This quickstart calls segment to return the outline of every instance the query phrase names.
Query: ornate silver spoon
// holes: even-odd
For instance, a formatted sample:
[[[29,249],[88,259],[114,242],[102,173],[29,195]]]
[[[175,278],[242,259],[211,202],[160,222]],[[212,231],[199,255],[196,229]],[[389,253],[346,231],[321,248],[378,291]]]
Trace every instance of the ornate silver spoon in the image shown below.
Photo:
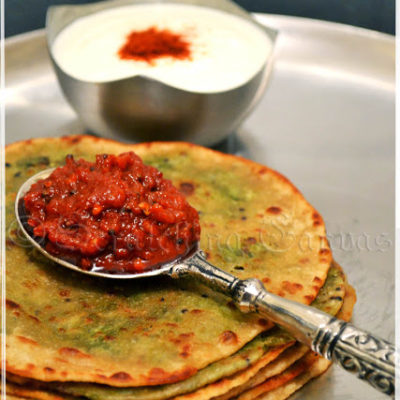
[[[242,312],[255,312],[259,313],[288,331],[298,340],[308,346],[315,352],[329,360],[332,360],[361,379],[366,381],[379,391],[394,397],[395,377],[395,347],[388,342],[319,310],[275,295],[268,292],[260,281],[256,279],[241,280],[209,263],[200,249],[194,251],[183,259],[163,265],[158,269],[136,274],[113,274],[101,271],[85,270],[69,262],[49,254],[38,241],[29,234],[24,223],[24,215],[21,201],[33,183],[50,175],[53,169],[47,169],[33,176],[22,185],[16,197],[15,210],[17,219],[23,233],[34,246],[47,257],[59,264],[79,272],[98,277],[117,279],[135,279],[161,275],[167,275],[173,278],[190,277],[231,298]]]

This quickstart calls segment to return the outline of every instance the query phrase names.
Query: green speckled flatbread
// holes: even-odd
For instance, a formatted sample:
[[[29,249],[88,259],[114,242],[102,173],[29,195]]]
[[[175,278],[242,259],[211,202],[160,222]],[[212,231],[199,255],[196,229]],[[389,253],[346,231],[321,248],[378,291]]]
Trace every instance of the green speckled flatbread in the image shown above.
[[[256,315],[244,315],[232,307],[228,299],[199,288],[194,289],[165,278],[117,283],[84,276],[48,262],[19,240],[13,211],[15,195],[20,185],[30,176],[43,169],[62,164],[67,154],[92,160],[97,153],[118,153],[133,150],[148,163],[156,166],[186,194],[189,202],[200,211],[202,232],[201,246],[207,253],[211,262],[241,278],[255,277],[261,279],[270,292],[307,304],[312,302],[325,281],[331,260],[331,256],[322,219],[290,182],[274,171],[249,161],[185,143],[160,143],[129,145],[91,137],[77,136],[60,139],[39,139],[12,144],[6,149],[7,250],[7,370],[18,375],[46,381],[69,381],[94,382],[118,386],[143,386],[169,384],[187,379],[201,369],[236,352],[271,324]]]
[[[50,391],[50,393],[85,397],[94,400],[158,400],[167,399],[187,393],[194,400],[199,399],[203,400],[226,394],[226,399],[233,397],[245,390],[255,377],[262,373],[268,377],[273,376],[274,370],[273,365],[277,364],[279,374],[307,352],[307,347],[298,344],[292,347],[294,342],[290,336],[281,329],[276,328],[259,335],[235,354],[208,366],[186,380],[174,384],[140,388],[115,388],[103,385],[86,383],[52,383],[35,381],[7,373],[7,378],[19,386],[20,390],[24,389],[24,393]],[[336,315],[342,305],[345,294],[345,282],[340,268],[335,263],[330,269],[325,283],[312,305],[321,310]]]

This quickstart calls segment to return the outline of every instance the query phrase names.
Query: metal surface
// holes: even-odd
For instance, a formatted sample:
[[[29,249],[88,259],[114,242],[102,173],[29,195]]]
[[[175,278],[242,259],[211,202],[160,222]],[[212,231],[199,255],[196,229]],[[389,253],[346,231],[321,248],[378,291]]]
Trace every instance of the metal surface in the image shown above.
[[[266,62],[253,78],[241,86],[227,91],[212,93],[199,93],[182,90],[143,75],[107,82],[87,82],[73,78],[61,69],[51,54],[52,44],[60,31],[78,18],[103,10],[130,4],[154,3],[154,0],[110,0],[92,4],[59,6],[50,7],[47,14],[46,28],[51,58],[60,84],[66,98],[81,118],[87,128],[99,135],[119,140],[128,141],[183,140],[206,145],[212,145],[224,139],[235,130],[253,108],[265,90],[272,63],[272,55]],[[206,6],[222,10],[249,20],[258,25],[249,14],[228,0],[172,0],[172,2]],[[277,33],[260,25],[273,43]]]
[[[237,134],[220,145],[219,149],[243,155],[276,169],[288,176],[325,218],[334,256],[343,267],[358,296],[353,318],[354,324],[394,342],[394,139],[395,135],[394,122],[394,39],[389,36],[346,26],[296,18],[258,15],[259,21],[279,29],[275,64],[265,96]],[[83,132],[83,125],[62,97],[47,53],[44,33],[40,31],[6,40],[6,141],[12,142],[33,137],[54,136]],[[331,368],[328,372],[304,387],[293,399],[377,400],[387,398],[338,368]]]

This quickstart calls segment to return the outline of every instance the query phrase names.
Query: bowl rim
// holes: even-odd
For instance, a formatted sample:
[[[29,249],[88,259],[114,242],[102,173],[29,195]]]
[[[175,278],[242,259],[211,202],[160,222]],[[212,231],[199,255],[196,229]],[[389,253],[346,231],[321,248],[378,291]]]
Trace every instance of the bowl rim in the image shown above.
[[[106,84],[124,84],[128,83],[132,84],[139,80],[143,80],[149,82],[185,93],[199,95],[215,95],[228,93],[236,90],[246,85],[272,62],[274,56],[278,31],[275,29],[262,24],[255,19],[254,16],[230,0],[106,0],[104,1],[75,5],[56,5],[50,6],[47,10],[45,28],[47,45],[50,58],[54,66],[70,79],[79,84],[100,86]],[[164,82],[158,79],[150,77],[144,74],[136,74],[128,77],[107,81],[87,81],[76,78],[67,73],[57,62],[52,52],[52,44],[59,33],[69,25],[78,19],[107,9],[117,8],[133,4],[139,5],[146,4],[182,4],[214,9],[231,14],[246,20],[264,32],[271,42],[271,50],[269,55],[266,60],[258,70],[245,82],[227,90],[207,92],[186,90]]]

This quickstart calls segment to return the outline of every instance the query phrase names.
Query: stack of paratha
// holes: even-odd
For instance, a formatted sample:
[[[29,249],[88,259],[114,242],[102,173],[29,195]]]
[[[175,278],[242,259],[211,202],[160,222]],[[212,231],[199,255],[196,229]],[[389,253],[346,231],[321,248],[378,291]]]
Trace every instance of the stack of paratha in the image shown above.
[[[344,319],[350,318],[355,296],[338,265],[333,262],[322,219],[290,182],[274,171],[253,162],[186,143],[159,143],[131,145],[85,136],[75,136],[61,139],[40,139],[16,143],[6,149],[7,249],[6,257],[7,301],[6,348],[7,390],[9,398],[50,399],[134,400],[283,399],[328,368],[329,363],[315,355],[285,332],[258,315],[241,314],[229,299],[191,281],[173,281],[166,277],[120,282],[99,279],[72,272],[45,259],[20,236],[14,216],[14,200],[19,187],[30,176],[41,170],[63,164],[67,153],[90,160],[98,153],[118,153],[133,150],[147,163],[156,166],[186,195],[188,200],[200,213],[202,233],[201,246],[212,263],[241,278],[255,277],[261,279],[268,291],[313,306]]]

